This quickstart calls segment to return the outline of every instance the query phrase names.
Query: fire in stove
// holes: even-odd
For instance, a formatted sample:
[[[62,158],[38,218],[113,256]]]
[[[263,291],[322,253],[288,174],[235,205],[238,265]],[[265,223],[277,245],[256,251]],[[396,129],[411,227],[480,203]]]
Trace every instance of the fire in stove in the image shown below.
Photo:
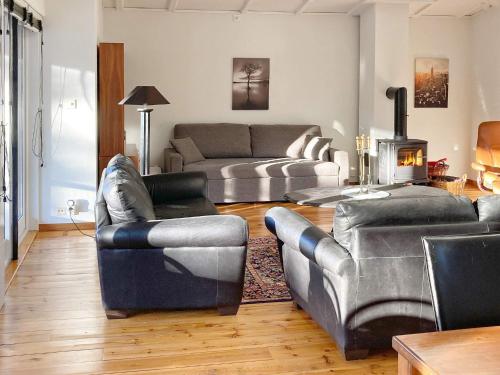
[[[400,149],[399,151],[398,149],[398,166],[417,166],[419,167],[423,165],[423,149],[415,150]]]

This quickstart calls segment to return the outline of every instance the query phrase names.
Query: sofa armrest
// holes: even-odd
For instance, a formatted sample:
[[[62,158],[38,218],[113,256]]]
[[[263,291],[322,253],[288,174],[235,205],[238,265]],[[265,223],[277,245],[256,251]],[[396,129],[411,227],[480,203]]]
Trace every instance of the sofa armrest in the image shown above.
[[[99,249],[137,249],[160,248],[199,247],[231,247],[246,246],[248,239],[248,230],[246,221],[239,216],[229,215],[206,216],[143,222],[124,223],[105,226],[99,229],[96,234],[96,240]]]
[[[266,212],[265,221],[267,228],[282,242],[287,246],[299,251],[310,260],[334,273],[341,273],[343,261],[352,259],[349,252],[341,246],[328,234],[300,215],[283,207],[274,207]]]
[[[330,161],[334,162],[339,165],[339,185],[349,185],[349,157],[348,152],[335,149],[331,148],[329,151],[330,157]]]
[[[175,151],[174,149],[170,148],[166,148],[164,151],[164,163],[165,171],[168,172],[182,172],[183,170],[183,160],[182,155]]]
[[[208,192],[207,177],[204,172],[181,172],[179,173],[170,173],[154,175],[143,176],[143,180],[150,194],[154,205],[158,205],[163,203],[177,200],[203,197],[207,197]]]

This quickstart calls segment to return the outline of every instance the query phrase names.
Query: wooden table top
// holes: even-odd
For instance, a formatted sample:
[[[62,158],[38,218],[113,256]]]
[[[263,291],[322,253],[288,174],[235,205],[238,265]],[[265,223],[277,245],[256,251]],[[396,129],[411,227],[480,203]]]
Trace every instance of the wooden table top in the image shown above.
[[[414,368],[424,375],[429,374],[500,374],[500,326],[489,327],[418,334],[398,336],[393,338],[393,348],[402,356],[406,358]]]

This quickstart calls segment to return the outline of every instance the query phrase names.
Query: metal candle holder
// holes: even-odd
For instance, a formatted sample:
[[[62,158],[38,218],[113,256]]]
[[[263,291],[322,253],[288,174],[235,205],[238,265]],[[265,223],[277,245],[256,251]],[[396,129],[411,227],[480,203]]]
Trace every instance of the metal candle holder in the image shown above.
[[[356,137],[356,149],[358,154],[359,168],[359,177],[360,193],[368,193],[369,185],[371,182],[370,153],[369,155],[370,143],[370,136],[366,136],[364,134]]]

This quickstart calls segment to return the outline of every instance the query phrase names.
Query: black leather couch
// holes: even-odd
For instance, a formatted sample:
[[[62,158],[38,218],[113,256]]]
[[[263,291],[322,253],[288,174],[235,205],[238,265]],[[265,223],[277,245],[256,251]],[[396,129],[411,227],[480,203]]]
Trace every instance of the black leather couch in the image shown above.
[[[432,331],[436,328],[429,283],[421,237],[426,236],[461,234],[477,234],[499,229],[500,215],[500,198],[480,200],[478,206],[480,221],[472,203],[468,198],[446,197],[415,197],[343,202],[337,206],[333,233],[326,233],[298,214],[285,208],[275,207],[267,211],[265,220],[268,229],[276,235],[281,252],[286,281],[294,301],[311,315],[335,340],[339,348],[348,360],[366,357],[371,348],[391,348],[391,338],[395,335]]]
[[[200,172],[173,173],[141,177],[128,158],[118,155],[109,164],[103,173],[96,200],[96,238],[102,299],[108,318],[122,318],[137,310],[154,309],[172,309],[217,308],[221,314],[236,314],[242,297],[248,234],[246,221],[237,216],[218,215],[215,207],[207,198],[207,180],[205,174]]]

